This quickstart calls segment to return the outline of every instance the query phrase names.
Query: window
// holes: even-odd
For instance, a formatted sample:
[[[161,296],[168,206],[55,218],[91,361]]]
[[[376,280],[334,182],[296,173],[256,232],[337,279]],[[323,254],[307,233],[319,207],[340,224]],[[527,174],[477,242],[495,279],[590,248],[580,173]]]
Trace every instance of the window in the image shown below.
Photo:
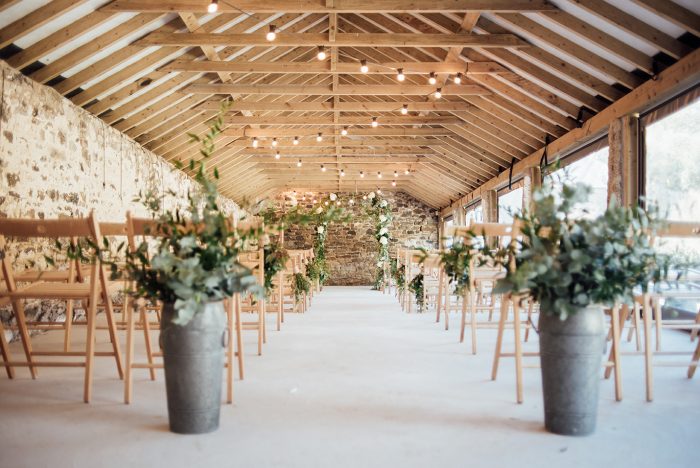
[[[691,103],[667,115],[660,116],[657,112],[652,113],[642,119],[645,150],[645,182],[647,200],[658,204],[663,213],[667,211],[669,219],[682,221],[700,220],[700,96]]]
[[[469,206],[465,207],[466,213],[465,218],[467,226],[473,223],[483,223],[483,211],[480,201]]]
[[[449,216],[451,217],[445,218],[443,226],[444,226],[444,233],[446,233],[449,229],[455,225],[455,221],[453,216]],[[453,236],[448,236],[445,234],[443,237],[443,244],[444,248],[450,248],[453,243]]]
[[[523,187],[520,187],[498,196],[498,223],[509,224],[513,222],[514,215],[518,214],[521,212],[523,204]]]
[[[587,202],[581,205],[580,210],[572,215],[588,218],[593,218],[602,214],[607,209],[608,177],[608,168],[609,150],[607,136],[561,159],[562,167],[546,177],[556,185],[560,185],[566,181],[583,183],[591,187],[592,191]]]
[[[673,221],[700,221],[700,131],[700,90],[696,89],[645,115],[641,120],[644,157],[644,190],[647,202],[658,204],[662,215]],[[676,251],[680,256],[690,260],[700,261],[700,239],[669,239],[664,241],[660,248],[666,251]]]

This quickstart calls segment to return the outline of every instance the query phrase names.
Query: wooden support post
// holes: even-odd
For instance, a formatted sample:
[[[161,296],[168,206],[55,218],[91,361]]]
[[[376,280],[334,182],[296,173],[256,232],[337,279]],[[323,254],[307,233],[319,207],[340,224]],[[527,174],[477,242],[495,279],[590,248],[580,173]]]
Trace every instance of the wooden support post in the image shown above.
[[[636,203],[639,195],[638,178],[639,159],[640,155],[638,133],[638,117],[633,115],[627,115],[611,121],[608,134],[609,148],[609,158],[608,165],[609,169],[608,182],[608,202],[614,195],[625,207]]]
[[[532,195],[535,190],[542,185],[542,177],[541,170],[539,166],[534,166],[528,168],[525,173],[524,179],[523,202],[523,207],[527,209],[531,209]]]

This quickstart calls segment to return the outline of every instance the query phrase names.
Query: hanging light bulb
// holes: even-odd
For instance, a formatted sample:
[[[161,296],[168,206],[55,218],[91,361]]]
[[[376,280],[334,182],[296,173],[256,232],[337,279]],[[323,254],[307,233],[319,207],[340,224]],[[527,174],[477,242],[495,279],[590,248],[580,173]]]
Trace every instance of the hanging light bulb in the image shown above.
[[[345,171],[342,169],[341,168],[340,175],[341,177],[345,177]]]
[[[346,136],[348,133],[348,127],[343,127],[342,131],[341,129],[341,134],[342,136]]]
[[[351,205],[354,205],[355,201],[354,202],[354,198],[350,198],[349,202],[347,202]]]
[[[403,68],[399,68],[397,74],[397,79],[399,82],[403,82],[405,79],[405,75],[403,72]]]
[[[437,83],[437,79],[435,73],[436,72],[430,72],[429,78],[429,82],[431,85],[435,85]]]
[[[300,158],[297,163],[297,167],[301,167],[302,166],[302,162]]]
[[[317,143],[318,142],[321,142],[323,140],[322,133],[319,132],[316,138]]]
[[[436,99],[440,99],[442,96],[442,88],[437,88],[434,94],[434,96]]]
[[[396,180],[392,180],[392,183],[391,183],[393,187],[396,187]]]
[[[278,160],[279,160],[281,156],[279,151],[278,150],[275,154],[275,159]]]
[[[326,53],[323,47],[324,46],[318,46],[318,52],[317,56],[318,60],[325,60],[326,58]]]
[[[453,82],[456,84],[461,84],[462,80],[462,73],[460,72],[454,77]]]
[[[363,200],[367,200],[367,195],[363,195]]]
[[[274,41],[276,38],[276,34],[277,30],[276,26],[271,24],[269,27],[269,30],[267,34],[266,35],[266,39],[269,41]]]
[[[377,178],[381,179],[382,177],[382,176],[381,172],[377,172]]]
[[[208,13],[212,14],[217,12],[218,8],[218,0],[212,0],[210,4],[208,5],[207,9]]]
[[[405,170],[404,174],[407,175],[411,174],[410,173],[410,170],[409,169],[405,169]]]
[[[364,171],[360,171],[360,178],[364,178],[365,176]]]
[[[340,200],[337,200],[336,202],[336,206],[340,206],[341,203]]]
[[[376,190],[378,194],[381,194],[382,192],[380,188],[378,187],[377,186],[377,190]]]
[[[378,125],[377,117],[372,117],[372,119],[371,126],[375,128],[379,126]]]
[[[295,135],[293,142],[294,145],[298,145],[299,143],[299,138],[296,136]]]
[[[363,59],[362,61],[361,59],[361,65],[360,70],[362,74],[368,73],[369,69],[367,63],[367,61]]]
[[[258,148],[258,143],[259,145],[258,138],[256,137],[254,137],[252,142],[252,146],[255,148]]]
[[[329,201],[327,200],[323,203],[327,206],[329,203]]]
[[[275,138],[273,138],[272,145],[272,147],[276,147],[278,144],[277,139]]]
[[[404,104],[401,109],[401,114],[403,115],[407,115],[408,113],[408,105],[406,104]]]
[[[321,170],[322,172],[326,172],[326,168],[325,165],[322,164],[321,166]]]
[[[394,176],[396,179],[399,175],[398,171],[395,170],[394,172]]]

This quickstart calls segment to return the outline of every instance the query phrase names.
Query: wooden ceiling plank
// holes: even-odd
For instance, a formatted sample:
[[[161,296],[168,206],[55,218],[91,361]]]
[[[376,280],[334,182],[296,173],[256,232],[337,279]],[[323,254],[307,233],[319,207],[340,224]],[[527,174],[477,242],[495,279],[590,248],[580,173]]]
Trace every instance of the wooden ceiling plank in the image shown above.
[[[561,52],[575,58],[601,73],[615,80],[630,89],[637,87],[645,81],[645,79],[629,72],[617,65],[547,28],[521,14],[502,13],[497,16],[505,21],[510,25],[528,34],[541,40]]]
[[[40,59],[69,41],[76,39],[92,31],[104,23],[115,15],[114,13],[95,11],[83,17],[79,20],[64,27],[38,41],[25,49],[18,52],[7,59],[7,63],[14,68],[21,69]]]
[[[67,70],[72,68],[81,62],[105,49],[107,47],[120,40],[125,36],[141,29],[156,21],[160,18],[160,14],[140,14],[100,35],[84,45],[77,48],[60,58],[30,74],[29,77],[38,82],[44,83],[54,78]]]
[[[624,42],[584,21],[569,13],[564,11],[541,12],[542,16],[554,22],[572,32],[582,39],[588,40],[596,44],[596,45],[621,58],[631,65],[635,66],[649,74],[653,74],[653,64],[652,58]],[[654,3],[660,3],[655,0]]]
[[[646,42],[650,45],[659,48],[676,59],[678,59],[689,53],[692,49],[670,36],[628,13],[602,0],[570,0],[577,6],[615,26],[620,28]]]
[[[435,87],[428,85],[339,85],[337,91],[332,91],[331,86],[319,85],[286,85],[282,86],[270,85],[227,85],[211,84],[201,85],[197,84],[186,87],[182,92],[197,94],[255,94],[302,95],[321,95],[325,96],[344,95],[402,96],[425,96],[435,91]],[[443,88],[443,95],[483,95],[490,93],[480,86],[466,85],[450,85]]]
[[[0,49],[5,47],[20,38],[43,26],[57,17],[84,4],[86,0],[54,0],[43,6],[38,8],[19,19],[11,23],[0,30]]]
[[[632,1],[659,16],[675,24],[679,27],[688,31],[700,37],[700,16],[694,12],[673,1],[645,0],[632,0]]]

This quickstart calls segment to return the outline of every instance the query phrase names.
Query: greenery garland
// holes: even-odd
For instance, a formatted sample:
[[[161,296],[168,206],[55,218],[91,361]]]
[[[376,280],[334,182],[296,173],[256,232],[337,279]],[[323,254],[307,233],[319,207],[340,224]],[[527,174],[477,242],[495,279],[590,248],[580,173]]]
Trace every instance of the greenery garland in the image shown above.
[[[305,275],[301,273],[294,273],[292,280],[292,287],[294,295],[295,303],[299,303],[304,294],[308,294],[311,289],[311,283]]]
[[[380,289],[385,280],[385,274],[386,266],[390,260],[389,249],[389,244],[390,236],[389,229],[392,219],[391,208],[387,200],[381,197],[374,192],[370,192],[367,196],[368,200],[367,213],[374,218],[375,227],[374,236],[378,243],[378,248],[376,266],[375,279],[373,289],[378,290]]]
[[[266,296],[269,297],[272,291],[274,278],[277,274],[285,268],[286,263],[289,258],[287,250],[277,242],[271,242],[264,246],[264,266],[265,288]]]
[[[398,259],[394,258],[390,259],[391,270],[391,274],[397,289],[402,293],[405,289],[405,265],[398,266]]]
[[[409,283],[409,289],[414,295],[419,312],[422,312],[424,307],[424,277],[422,273],[418,273]]]

